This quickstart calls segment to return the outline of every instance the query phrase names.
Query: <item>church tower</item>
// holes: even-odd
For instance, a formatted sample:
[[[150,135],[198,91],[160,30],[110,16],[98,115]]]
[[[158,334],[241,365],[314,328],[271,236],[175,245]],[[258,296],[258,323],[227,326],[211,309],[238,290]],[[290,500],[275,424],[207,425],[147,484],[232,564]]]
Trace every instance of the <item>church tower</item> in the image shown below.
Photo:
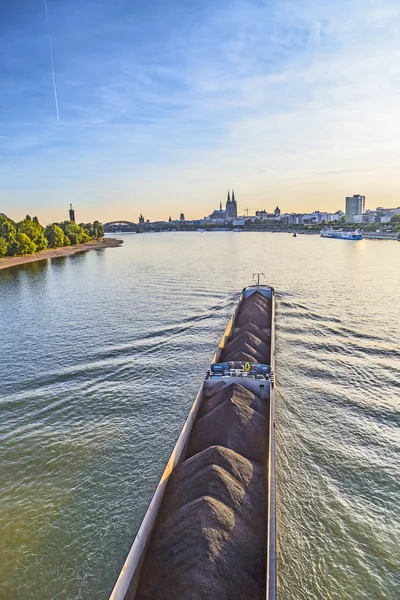
[[[232,207],[232,214],[231,216],[236,218],[237,216],[237,204],[235,198],[234,190],[232,190],[232,199],[231,203]]]
[[[231,217],[232,203],[231,204],[230,193],[228,189],[228,193],[226,205],[226,216],[227,218]]]

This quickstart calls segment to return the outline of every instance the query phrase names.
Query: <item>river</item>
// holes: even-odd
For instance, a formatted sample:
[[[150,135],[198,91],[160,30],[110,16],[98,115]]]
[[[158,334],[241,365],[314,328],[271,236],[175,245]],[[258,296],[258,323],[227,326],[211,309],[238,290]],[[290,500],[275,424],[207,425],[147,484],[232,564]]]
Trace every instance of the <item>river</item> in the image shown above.
[[[241,289],[252,282],[253,273],[262,271],[277,293],[277,385],[279,600],[394,600],[399,597],[400,549],[399,481],[400,313],[400,243],[393,241],[350,241],[322,239],[317,236],[264,233],[195,233],[125,234],[122,248],[95,251],[0,271],[0,401],[1,429],[0,598],[6,600],[106,600],[111,590]]]

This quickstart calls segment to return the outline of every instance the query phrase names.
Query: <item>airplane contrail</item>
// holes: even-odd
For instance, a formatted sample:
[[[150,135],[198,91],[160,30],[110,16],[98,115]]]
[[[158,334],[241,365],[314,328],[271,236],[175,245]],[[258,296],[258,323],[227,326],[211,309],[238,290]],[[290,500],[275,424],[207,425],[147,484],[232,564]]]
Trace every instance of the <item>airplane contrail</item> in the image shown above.
[[[53,55],[52,40],[50,32],[49,22],[48,15],[48,9],[47,0],[44,0],[45,9],[46,23],[47,30],[49,41],[50,55],[52,71],[53,86],[54,92],[55,104],[56,110],[57,120],[60,121],[59,112],[57,92],[55,76],[54,64]]]

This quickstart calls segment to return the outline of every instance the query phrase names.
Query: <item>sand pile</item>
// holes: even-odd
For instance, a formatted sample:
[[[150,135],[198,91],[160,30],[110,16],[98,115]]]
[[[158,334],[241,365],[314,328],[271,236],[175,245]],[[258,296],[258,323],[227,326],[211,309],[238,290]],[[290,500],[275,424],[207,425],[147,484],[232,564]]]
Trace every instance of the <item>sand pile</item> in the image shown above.
[[[268,402],[236,383],[227,386],[222,381],[206,391],[191,434],[185,460],[172,473],[143,565],[135,600],[265,600],[266,576],[267,504]],[[220,361],[245,361],[269,364],[270,354],[271,301],[257,292],[243,301],[231,336]]]
[[[254,362],[262,364],[269,364],[270,360],[271,324],[271,300],[267,298],[257,291],[243,301],[240,308],[236,319],[234,328],[228,342],[223,351],[219,362],[239,361]]]
[[[199,416],[192,433],[186,460],[175,469],[168,484],[162,507],[146,556],[135,600],[249,600],[265,599],[266,521],[267,500],[266,483],[266,466],[268,426],[267,403],[238,384],[222,387],[217,385],[204,399]]]

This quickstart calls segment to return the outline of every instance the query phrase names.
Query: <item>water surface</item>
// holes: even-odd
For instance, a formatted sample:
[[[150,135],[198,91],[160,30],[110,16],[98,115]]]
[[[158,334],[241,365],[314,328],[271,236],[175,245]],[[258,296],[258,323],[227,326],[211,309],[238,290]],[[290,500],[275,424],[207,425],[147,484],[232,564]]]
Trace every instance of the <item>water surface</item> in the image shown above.
[[[398,598],[400,561],[399,465],[399,378],[400,243],[388,241],[353,242],[284,234],[220,232],[124,235],[124,247],[91,252],[0,271],[0,400],[1,430],[0,599],[54,600],[107,599],[241,289],[251,282],[253,272],[262,271],[277,291],[277,379],[279,591],[280,600],[333,599],[369,600]]]

